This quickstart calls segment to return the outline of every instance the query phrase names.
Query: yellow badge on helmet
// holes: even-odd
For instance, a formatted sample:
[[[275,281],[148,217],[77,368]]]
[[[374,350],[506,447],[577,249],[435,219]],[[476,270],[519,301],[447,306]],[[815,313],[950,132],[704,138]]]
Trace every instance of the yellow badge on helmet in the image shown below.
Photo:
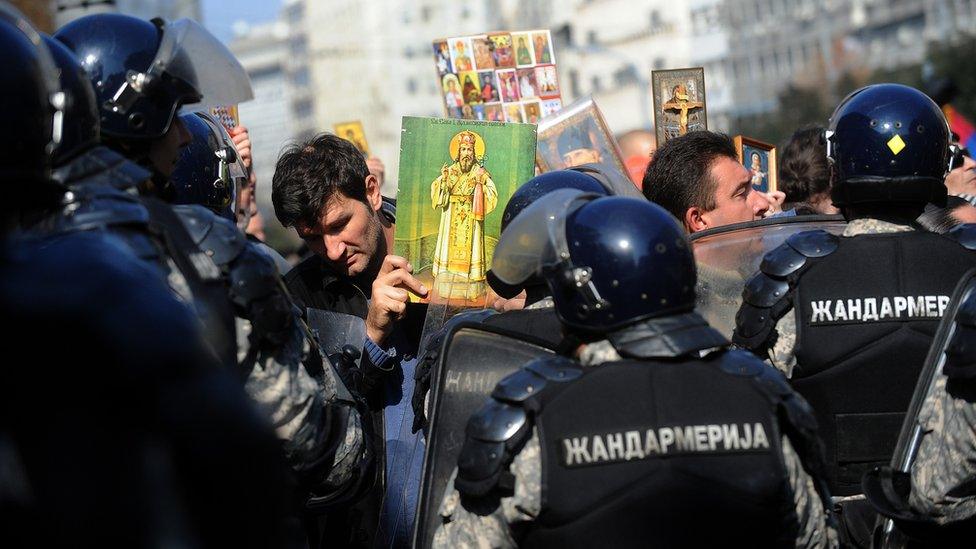
[[[887,143],[887,145],[894,155],[898,154],[907,146],[904,141],[900,136],[896,134],[895,136],[890,139]]]

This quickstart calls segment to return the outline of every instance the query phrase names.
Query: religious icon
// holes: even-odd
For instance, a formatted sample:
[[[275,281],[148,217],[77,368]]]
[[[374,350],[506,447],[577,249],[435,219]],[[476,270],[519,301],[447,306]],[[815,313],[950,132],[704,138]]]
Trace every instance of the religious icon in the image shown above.
[[[398,220],[394,240],[394,253],[408,259],[414,267],[414,274],[437,295],[464,300],[467,306],[484,306],[489,290],[485,278],[500,231],[501,215],[508,200],[518,186],[534,175],[535,126],[486,122],[404,117],[402,132],[398,194]],[[412,295],[413,301],[426,301]]]
[[[499,93],[494,71],[485,71],[477,73],[480,81],[481,95],[482,101],[486,103],[497,102],[499,101]]]
[[[453,72],[453,66],[451,62],[451,58],[447,40],[441,40],[433,42],[433,47],[435,58],[435,62],[439,75],[443,76],[449,73]]]
[[[523,109],[526,123],[534,124],[538,124],[541,119],[541,109],[539,101],[528,101],[523,103]]]
[[[562,107],[561,99],[551,99],[549,100],[544,100],[541,102],[542,118],[548,117],[560,111]]]
[[[369,149],[366,141],[362,124],[359,120],[348,122],[338,123],[334,125],[334,131],[336,135],[345,139],[353,143],[356,147],[365,157],[369,157]]]
[[[461,107],[461,118],[465,120],[474,120],[475,118],[474,109],[473,111],[472,105],[466,104]]]
[[[470,40],[466,38],[452,38],[448,40],[451,47],[452,55],[452,62],[454,67],[457,72],[468,71],[472,70],[473,66],[470,54],[471,49],[470,44]]]
[[[532,38],[534,47],[535,59],[536,63],[542,64],[553,63],[550,45],[551,43],[550,35],[549,31],[544,31],[542,32],[532,32]]]
[[[466,72],[462,72],[459,76],[462,84],[462,95],[466,104],[472,105],[482,102],[481,94],[480,81],[477,73],[473,71]]]
[[[507,103],[512,102],[518,102],[520,99],[516,72],[513,68],[508,70],[501,70],[497,71],[501,93],[502,101]]]
[[[517,75],[520,95],[523,100],[538,96],[539,94],[536,88],[536,76],[535,69],[530,68],[528,69],[517,69]]]
[[[555,55],[550,31],[537,29],[514,33],[500,32],[437,39],[432,42],[435,62],[448,116],[471,119],[481,117],[481,111],[463,108],[488,103],[520,103],[518,109],[501,108],[502,116],[508,120],[525,120],[527,116],[521,102],[532,99],[558,100],[539,105],[539,119],[559,108],[561,98],[555,62]],[[498,110],[483,109],[484,117],[489,120]]]
[[[491,121],[500,122],[504,122],[504,112],[501,104],[495,103],[497,104],[491,104],[485,105],[485,111],[487,120]]]
[[[525,122],[522,109],[520,104],[516,103],[511,104],[505,104],[505,117],[507,122],[521,123]]]
[[[749,170],[752,176],[752,184],[755,189],[764,192],[777,191],[777,173],[776,148],[772,145],[740,135],[733,139],[739,161]]]
[[[608,128],[598,107],[591,97],[585,97],[562,109],[559,113],[542,120],[539,124],[537,163],[542,172],[546,172],[591,163],[603,164],[623,174],[627,173],[622,159],[622,155],[616,142]]]
[[[483,104],[478,104],[476,105],[472,105],[473,112],[475,120],[478,120],[482,121],[486,120],[485,108]]]
[[[238,109],[236,105],[232,105],[228,106],[218,106],[210,108],[210,114],[224,126],[229,131],[240,124],[239,113]]]
[[[442,82],[447,108],[458,107],[464,104],[464,100],[458,79],[455,74],[448,74],[443,77]]]
[[[556,69],[555,65],[545,65],[534,68],[537,85],[538,95],[546,98],[559,97],[560,93]]]
[[[513,52],[512,35],[508,33],[500,33],[498,34],[493,34],[488,37],[493,46],[492,54],[496,68],[511,68],[515,66],[515,62]]]
[[[659,71],[652,71],[652,92],[654,107],[654,119],[657,135],[657,141],[660,146],[669,139],[694,131],[707,130],[707,114],[703,68],[690,68]]]
[[[472,37],[472,43],[474,50],[475,65],[478,70],[489,69],[495,69],[495,63],[492,54],[492,42],[485,36]]]
[[[528,33],[513,33],[512,37],[515,43],[516,59],[516,65],[520,67],[532,66],[535,62],[529,42],[529,37]]]

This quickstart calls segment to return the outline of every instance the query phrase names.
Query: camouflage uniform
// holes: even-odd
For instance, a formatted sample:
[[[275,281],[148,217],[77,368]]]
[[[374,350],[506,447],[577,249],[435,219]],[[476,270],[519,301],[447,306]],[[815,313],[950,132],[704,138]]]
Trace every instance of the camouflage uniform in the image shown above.
[[[513,497],[501,498],[501,504],[489,514],[478,514],[478,509],[468,509],[461,505],[459,492],[453,487],[457,469],[450,479],[440,512],[444,524],[435,533],[433,546],[440,548],[471,547],[488,548],[517,547],[513,534],[520,524],[534,521],[541,511],[541,483],[542,469],[541,450],[537,431],[533,429],[532,434],[520,453],[516,455],[510,469],[516,480]],[[828,523],[823,504],[811,478],[803,468],[798,456],[784,435],[782,439],[783,457],[794,496],[794,507],[800,527],[796,547],[838,547],[837,532]],[[604,340],[586,346],[578,358],[584,366],[591,366],[622,359],[610,342]]]
[[[790,309],[776,324],[777,337],[774,345],[770,352],[769,362],[788,377],[792,377],[793,370],[796,366],[795,346],[796,342],[796,319],[794,310]],[[913,231],[912,226],[896,224],[872,218],[863,218],[850,221],[841,236],[848,237],[870,234],[881,234]]]
[[[337,400],[336,387],[341,380],[334,379],[334,371],[327,366],[324,370],[324,379],[320,382],[311,377],[300,360],[310,349],[296,319],[288,340],[272,352],[262,351],[245,383],[245,390],[270,420],[279,439],[284,441],[283,448],[288,464],[301,475],[312,473],[311,481],[316,485],[318,491],[341,491],[348,483],[357,481],[356,475],[370,455],[363,433],[362,418],[352,404]],[[237,326],[239,347],[239,359],[243,360],[248,351],[251,326],[247,320],[237,318]],[[328,419],[331,414],[337,412],[340,407],[346,407],[346,417],[340,432],[332,432],[331,427],[336,424]],[[308,469],[322,467],[322,458],[331,453],[335,456],[330,460],[329,467],[314,473]]]
[[[953,390],[947,390],[947,377],[940,372],[932,391],[924,401],[918,419],[922,429],[922,433],[916,457],[911,469],[912,489],[909,500],[910,507],[916,512],[932,519],[941,524],[968,519],[976,515],[976,496],[973,492],[972,483],[976,476],[976,404],[970,392],[967,399]]]

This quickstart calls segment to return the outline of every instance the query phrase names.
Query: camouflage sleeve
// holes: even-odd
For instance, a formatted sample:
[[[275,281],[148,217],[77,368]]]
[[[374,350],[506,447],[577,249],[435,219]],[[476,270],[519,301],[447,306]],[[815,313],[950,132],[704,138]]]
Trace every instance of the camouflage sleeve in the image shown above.
[[[776,324],[777,339],[769,354],[769,360],[770,364],[779,370],[789,379],[796,364],[795,348],[796,340],[796,321],[794,309],[790,309]]]
[[[806,472],[800,459],[790,443],[788,437],[782,436],[783,456],[793,496],[794,507],[799,526],[795,547],[801,548],[833,548],[839,546],[837,532],[833,525],[829,522],[826,510],[831,503],[824,502],[815,487],[812,477]]]
[[[324,488],[329,492],[342,491],[359,480],[359,473],[369,458],[362,417],[351,403],[347,404],[334,398],[334,390],[330,391],[328,387],[332,373],[331,369],[326,368],[323,383],[317,381],[306,371],[299,358],[307,347],[302,333],[297,324],[290,341],[275,353],[261,353],[245,384],[245,390],[270,420],[283,446],[287,461],[303,483],[317,488],[317,492]],[[247,321],[239,320],[245,333]]]
[[[947,389],[947,377],[940,374],[931,393],[922,404],[919,417],[922,433],[916,457],[911,469],[912,487],[909,503],[913,510],[940,523],[956,522],[973,517],[976,513],[976,490],[973,483],[976,478],[976,402],[951,394]]]
[[[538,435],[534,429],[532,435],[514,459],[510,470],[516,479],[513,497],[502,498],[500,506],[489,512],[477,509],[475,504],[461,505],[459,492],[454,488],[455,471],[450,480],[440,510],[443,522],[436,531],[433,542],[434,548],[461,548],[478,547],[505,548],[518,546],[512,532],[518,525],[534,521],[541,509],[541,459]]]

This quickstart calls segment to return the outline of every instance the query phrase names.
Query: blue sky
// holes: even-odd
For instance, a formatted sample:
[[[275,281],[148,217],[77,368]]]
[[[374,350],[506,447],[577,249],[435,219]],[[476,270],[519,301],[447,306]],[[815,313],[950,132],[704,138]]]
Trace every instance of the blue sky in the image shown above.
[[[202,9],[205,26],[221,40],[227,43],[233,36],[233,27],[235,22],[242,21],[253,24],[272,20],[276,17],[281,4],[281,0],[202,0]]]

